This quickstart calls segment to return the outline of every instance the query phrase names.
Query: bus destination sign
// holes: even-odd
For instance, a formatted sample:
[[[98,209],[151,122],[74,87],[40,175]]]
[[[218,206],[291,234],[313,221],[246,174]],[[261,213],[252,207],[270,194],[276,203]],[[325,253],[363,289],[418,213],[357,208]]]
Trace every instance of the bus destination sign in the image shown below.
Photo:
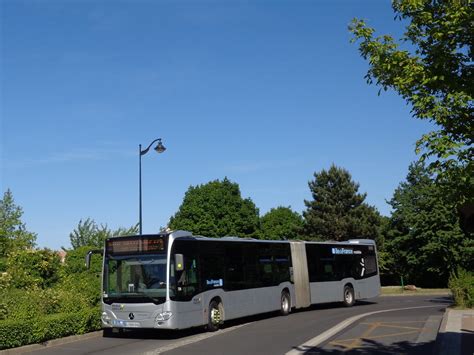
[[[107,252],[111,254],[118,254],[141,253],[149,253],[160,252],[165,250],[165,244],[163,238],[150,237],[146,238],[132,238],[134,239],[123,237],[125,238],[118,238],[112,239],[107,241]]]

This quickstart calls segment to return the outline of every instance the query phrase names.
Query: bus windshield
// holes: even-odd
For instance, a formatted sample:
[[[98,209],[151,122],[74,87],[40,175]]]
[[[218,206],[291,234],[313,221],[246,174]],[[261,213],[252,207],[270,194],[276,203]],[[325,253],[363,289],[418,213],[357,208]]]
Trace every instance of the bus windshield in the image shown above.
[[[145,255],[113,256],[109,255],[105,261],[104,276],[104,302],[109,304],[115,302],[152,302],[157,304],[165,301],[167,285],[166,284],[166,275],[167,261],[166,256],[163,252],[162,254]]]

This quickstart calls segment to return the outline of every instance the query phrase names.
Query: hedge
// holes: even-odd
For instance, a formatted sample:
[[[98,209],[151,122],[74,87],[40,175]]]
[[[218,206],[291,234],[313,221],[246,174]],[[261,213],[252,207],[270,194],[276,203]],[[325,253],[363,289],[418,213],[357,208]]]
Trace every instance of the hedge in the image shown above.
[[[451,275],[449,282],[449,287],[451,290],[457,307],[466,308],[474,308],[474,272],[467,271],[461,268],[457,270],[457,275],[455,274]]]
[[[0,350],[41,342],[70,335],[81,334],[96,330],[101,329],[100,314],[100,309],[89,309],[79,312],[70,314],[64,313],[55,314],[44,316],[40,318],[17,320],[6,320],[0,321]]]

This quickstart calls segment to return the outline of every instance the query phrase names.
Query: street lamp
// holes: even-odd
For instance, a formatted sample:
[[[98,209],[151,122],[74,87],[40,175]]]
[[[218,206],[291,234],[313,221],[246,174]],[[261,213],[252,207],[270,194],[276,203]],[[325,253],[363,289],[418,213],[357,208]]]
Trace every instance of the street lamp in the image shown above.
[[[143,150],[142,151],[142,146],[143,145],[139,144],[139,233],[141,236],[142,232],[142,198],[141,165],[141,160],[143,155],[147,154],[151,147],[155,142],[158,142],[155,148],[153,149],[158,153],[163,153],[166,149],[162,143],[160,138],[158,138],[151,142],[147,148]]]

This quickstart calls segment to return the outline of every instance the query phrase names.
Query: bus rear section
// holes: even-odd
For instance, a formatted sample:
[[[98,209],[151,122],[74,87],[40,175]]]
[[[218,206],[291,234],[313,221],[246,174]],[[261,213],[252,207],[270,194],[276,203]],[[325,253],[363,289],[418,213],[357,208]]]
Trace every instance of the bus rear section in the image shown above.
[[[358,300],[377,297],[380,293],[380,280],[377,263],[377,258],[375,242],[371,240],[353,240],[348,242],[328,243],[305,242],[305,247],[306,251],[309,288],[311,304],[331,302],[342,302],[347,306],[351,306]]]

